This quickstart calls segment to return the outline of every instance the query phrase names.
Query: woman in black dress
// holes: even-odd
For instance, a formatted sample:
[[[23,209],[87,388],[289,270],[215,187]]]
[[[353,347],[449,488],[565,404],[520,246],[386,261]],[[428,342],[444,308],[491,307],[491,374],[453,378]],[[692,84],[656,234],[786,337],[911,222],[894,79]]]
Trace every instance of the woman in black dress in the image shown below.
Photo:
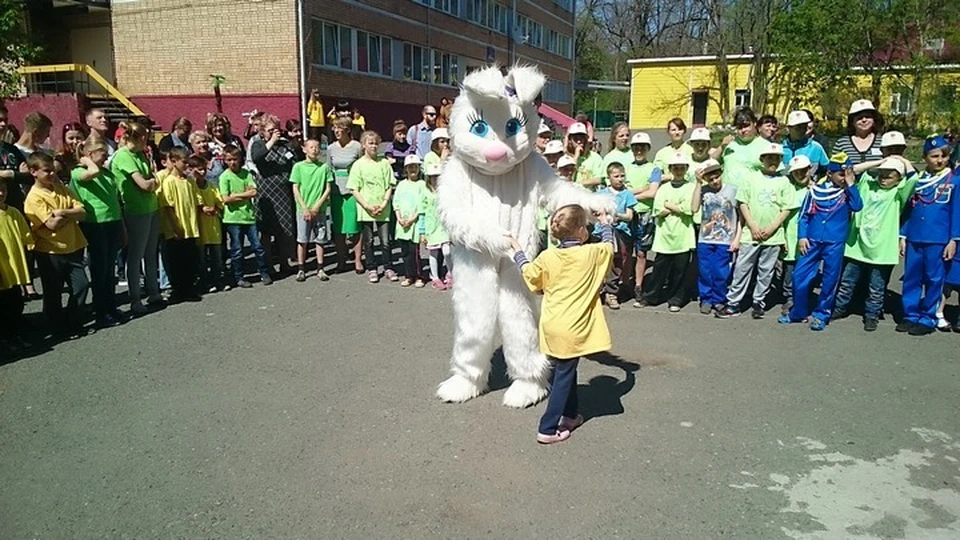
[[[294,255],[295,215],[292,187],[289,181],[291,171],[297,160],[297,152],[284,135],[279,119],[272,115],[263,115],[260,131],[260,136],[253,139],[250,152],[251,157],[259,172],[256,207],[262,243],[268,264],[273,265],[272,255],[277,254],[280,259],[280,271],[282,275],[287,275],[291,272],[290,257]]]

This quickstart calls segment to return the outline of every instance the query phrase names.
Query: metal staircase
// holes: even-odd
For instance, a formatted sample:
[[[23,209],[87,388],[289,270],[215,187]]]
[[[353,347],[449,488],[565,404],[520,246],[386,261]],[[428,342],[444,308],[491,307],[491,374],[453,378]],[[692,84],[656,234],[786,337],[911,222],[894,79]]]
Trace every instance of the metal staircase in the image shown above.
[[[102,108],[110,120],[115,123],[133,116],[141,116],[146,114],[94,69],[87,64],[58,64],[50,65],[24,66],[18,69],[23,78],[24,94],[30,95],[75,94],[86,100],[89,108]]]

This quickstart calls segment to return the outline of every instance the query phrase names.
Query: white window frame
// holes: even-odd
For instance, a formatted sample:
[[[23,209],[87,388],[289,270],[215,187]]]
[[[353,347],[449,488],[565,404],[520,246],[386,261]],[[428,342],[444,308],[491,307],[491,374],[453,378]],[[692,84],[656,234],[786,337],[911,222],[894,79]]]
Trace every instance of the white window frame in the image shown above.
[[[748,107],[751,105],[752,95],[752,91],[749,89],[735,89],[734,104],[734,108]]]

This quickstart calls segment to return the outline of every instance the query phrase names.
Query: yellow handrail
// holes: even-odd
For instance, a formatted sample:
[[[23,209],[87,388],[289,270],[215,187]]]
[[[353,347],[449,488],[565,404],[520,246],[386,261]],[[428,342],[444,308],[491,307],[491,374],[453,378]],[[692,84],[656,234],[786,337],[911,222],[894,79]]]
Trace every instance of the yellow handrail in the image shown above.
[[[145,113],[109,82],[92,67],[85,64],[57,64],[53,65],[45,65],[23,66],[18,69],[18,72],[23,75],[63,72],[68,72],[85,73],[105,90],[114,98],[127,108],[136,116],[145,116]]]

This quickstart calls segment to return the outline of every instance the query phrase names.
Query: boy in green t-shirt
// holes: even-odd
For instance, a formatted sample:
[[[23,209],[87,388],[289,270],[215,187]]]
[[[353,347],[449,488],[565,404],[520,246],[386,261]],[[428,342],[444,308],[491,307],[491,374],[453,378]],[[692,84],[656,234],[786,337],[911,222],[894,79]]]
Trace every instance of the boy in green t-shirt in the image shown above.
[[[790,213],[784,224],[785,229],[786,247],[782,254],[782,288],[781,292],[783,300],[781,308],[781,315],[788,315],[793,305],[793,273],[797,260],[797,255],[799,211],[808,192],[813,172],[813,165],[807,156],[799,155],[791,159],[788,165],[788,173],[794,193],[793,204],[789,206]]]
[[[790,207],[794,204],[795,192],[788,179],[777,172],[782,164],[783,150],[780,144],[768,143],[764,149],[759,150],[761,171],[746,175],[739,184],[737,195],[742,222],[741,243],[734,269],[733,279],[727,295],[727,305],[714,313],[717,318],[728,318],[740,315],[740,303],[745,295],[752,276],[756,273],[756,283],[753,292],[752,318],[763,319],[765,312],[765,300],[770,288],[779,256],[786,242],[783,224],[790,214]]]
[[[256,222],[253,200],[257,194],[257,187],[250,172],[242,167],[242,151],[236,145],[226,145],[223,150],[223,157],[226,170],[220,175],[219,184],[224,206],[223,223],[230,239],[229,251],[232,269],[237,287],[249,289],[253,285],[244,278],[242,250],[243,238],[246,238],[254,252],[263,285],[272,285],[272,279],[269,274],[263,247],[260,243]]]
[[[864,206],[862,210],[854,215],[845,250],[846,263],[839,285],[832,319],[847,317],[855,288],[865,275],[868,282],[868,292],[864,307],[863,327],[865,331],[875,331],[884,305],[886,288],[893,270],[900,260],[899,236],[901,215],[912,193],[917,178],[916,173],[909,161],[900,156],[892,156],[883,161],[877,170],[876,178],[864,173],[857,184]]]
[[[295,281],[302,282],[306,281],[305,264],[308,244],[314,244],[317,262],[317,277],[322,281],[328,281],[329,277],[324,270],[324,258],[323,245],[328,237],[326,213],[334,175],[328,164],[319,161],[320,145],[318,141],[311,139],[304,142],[303,147],[305,159],[295,164],[291,172],[290,181],[293,185],[293,192],[296,204],[298,274]]]
[[[635,216],[633,236],[633,250],[636,257],[634,270],[636,303],[641,303],[643,281],[647,264],[647,253],[651,250],[654,238],[655,222],[652,211],[654,198],[660,185],[663,170],[647,159],[652,146],[650,136],[642,131],[632,135],[630,146],[633,156],[633,162],[623,164],[626,169],[626,184],[638,202],[634,207]]]

